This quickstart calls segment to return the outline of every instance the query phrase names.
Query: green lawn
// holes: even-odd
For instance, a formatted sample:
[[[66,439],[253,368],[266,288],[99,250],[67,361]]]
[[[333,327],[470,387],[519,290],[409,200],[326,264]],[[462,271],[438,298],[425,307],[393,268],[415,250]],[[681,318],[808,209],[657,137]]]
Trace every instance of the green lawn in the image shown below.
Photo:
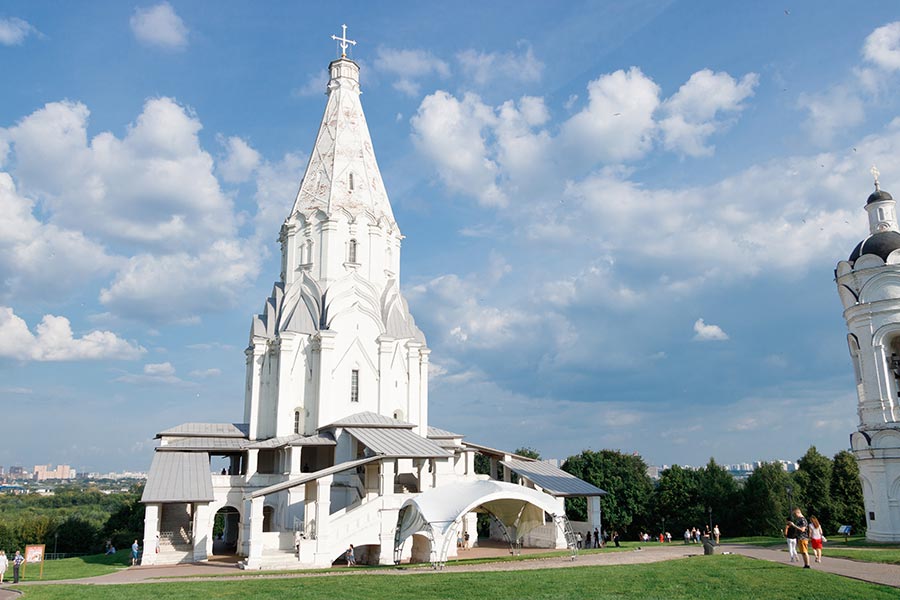
[[[130,550],[123,550],[108,556],[102,554],[48,561],[44,563],[42,580],[46,581],[83,578],[108,574],[131,565]],[[38,580],[41,570],[40,565],[26,565],[25,572],[25,580],[30,581]],[[12,568],[7,571],[7,578],[11,580]]]
[[[865,562],[871,562],[891,564],[900,564],[900,546],[871,543],[867,541],[864,536],[851,536],[846,542],[843,536],[828,537],[828,542],[824,544],[823,556],[845,558]],[[786,544],[783,539],[774,537],[747,537],[739,538],[722,539],[723,543],[742,543],[764,547],[770,547],[787,551]]]
[[[387,598],[394,600],[450,600],[591,599],[742,600],[753,597],[775,600],[793,600],[813,589],[816,600],[897,600],[897,590],[844,578],[815,570],[805,570],[733,555],[692,558],[645,565],[584,567],[506,572],[460,573],[437,572],[405,575],[380,574],[376,571],[365,574],[287,579],[268,579],[98,586],[59,585],[26,587],[26,600],[140,600],[144,599],[161,600],[189,598],[267,599],[300,598],[305,600],[346,599],[376,600]]]

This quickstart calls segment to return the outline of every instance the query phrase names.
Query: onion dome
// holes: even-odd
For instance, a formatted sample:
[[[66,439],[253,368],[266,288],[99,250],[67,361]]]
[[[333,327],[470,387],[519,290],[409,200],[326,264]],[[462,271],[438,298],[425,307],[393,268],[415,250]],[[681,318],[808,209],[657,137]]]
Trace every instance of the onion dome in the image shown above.
[[[882,260],[887,261],[888,256],[895,250],[900,249],[900,233],[893,231],[886,231],[873,234],[858,244],[848,259],[851,263],[855,262],[860,256],[867,254],[873,254],[879,256]],[[878,192],[889,196],[886,192]]]
[[[876,189],[868,198],[866,204],[871,204],[875,202],[888,201],[893,201],[891,194],[885,191],[880,189]]]

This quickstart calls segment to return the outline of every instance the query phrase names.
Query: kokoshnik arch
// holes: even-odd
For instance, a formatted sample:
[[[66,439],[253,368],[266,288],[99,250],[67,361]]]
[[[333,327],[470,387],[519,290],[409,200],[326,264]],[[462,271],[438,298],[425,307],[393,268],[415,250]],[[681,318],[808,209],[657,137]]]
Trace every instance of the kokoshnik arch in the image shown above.
[[[214,552],[232,552],[245,557],[240,565],[249,569],[330,566],[351,543],[357,547],[357,561],[384,565],[407,559],[441,562],[456,553],[456,544],[445,543],[452,531],[477,540],[476,513],[491,512],[498,525],[491,533],[529,546],[563,548],[572,542],[564,511],[564,497],[588,496],[589,528],[600,527],[600,490],[546,463],[466,442],[461,435],[428,426],[428,367],[430,350],[399,288],[401,236],[377,163],[360,100],[359,66],[345,54],[351,44],[345,29],[338,39],[343,55],[330,63],[326,107],[311,155],[291,211],[280,230],[281,274],[260,314],[252,318],[247,358],[243,423],[187,423],[161,432],[142,501],[146,506],[143,565],[206,560]],[[479,452],[491,458],[491,475],[475,474],[474,457]]]

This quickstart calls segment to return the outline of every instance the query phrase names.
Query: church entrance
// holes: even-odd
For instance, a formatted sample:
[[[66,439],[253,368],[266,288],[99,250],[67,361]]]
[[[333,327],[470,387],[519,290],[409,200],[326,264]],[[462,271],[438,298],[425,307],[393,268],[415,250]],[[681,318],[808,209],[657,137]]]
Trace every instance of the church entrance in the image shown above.
[[[235,508],[230,506],[226,506],[218,510],[214,518],[213,529],[213,555],[218,556],[233,556],[237,554],[238,542],[238,536],[240,529],[240,512]]]

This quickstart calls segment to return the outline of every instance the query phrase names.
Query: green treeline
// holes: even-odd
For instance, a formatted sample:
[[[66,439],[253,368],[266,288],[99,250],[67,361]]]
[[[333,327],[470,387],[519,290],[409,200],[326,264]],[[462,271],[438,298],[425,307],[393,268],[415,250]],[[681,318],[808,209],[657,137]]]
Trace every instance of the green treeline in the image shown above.
[[[143,506],[139,502],[143,486],[137,486],[128,492],[106,494],[90,487],[86,490],[73,486],[58,487],[53,495],[43,496],[34,494],[18,495],[0,495],[0,549],[6,550],[8,555],[16,549],[24,549],[25,544],[46,544],[46,552],[53,552],[55,547],[59,553],[90,553],[103,551],[106,541],[110,541],[118,548],[129,548],[134,539],[142,538],[143,520]]]
[[[801,508],[807,517],[816,516],[823,525],[827,534],[835,534],[839,525],[852,525],[856,534],[865,530],[862,490],[856,460],[849,451],[840,451],[832,458],[822,455],[812,446],[798,462],[798,471],[789,474],[777,463],[765,464],[758,468],[743,482],[739,482],[712,459],[702,468],[695,470],[674,466],[661,472],[656,485],[647,474],[647,466],[641,457],[610,450],[585,451],[564,461],[563,469],[609,492],[601,501],[603,527],[609,531],[617,530],[629,539],[643,531],[655,534],[667,529],[678,541],[686,528],[718,525],[724,536],[780,535],[792,504]],[[567,514],[573,520],[586,520],[586,507],[584,498],[567,499]]]

